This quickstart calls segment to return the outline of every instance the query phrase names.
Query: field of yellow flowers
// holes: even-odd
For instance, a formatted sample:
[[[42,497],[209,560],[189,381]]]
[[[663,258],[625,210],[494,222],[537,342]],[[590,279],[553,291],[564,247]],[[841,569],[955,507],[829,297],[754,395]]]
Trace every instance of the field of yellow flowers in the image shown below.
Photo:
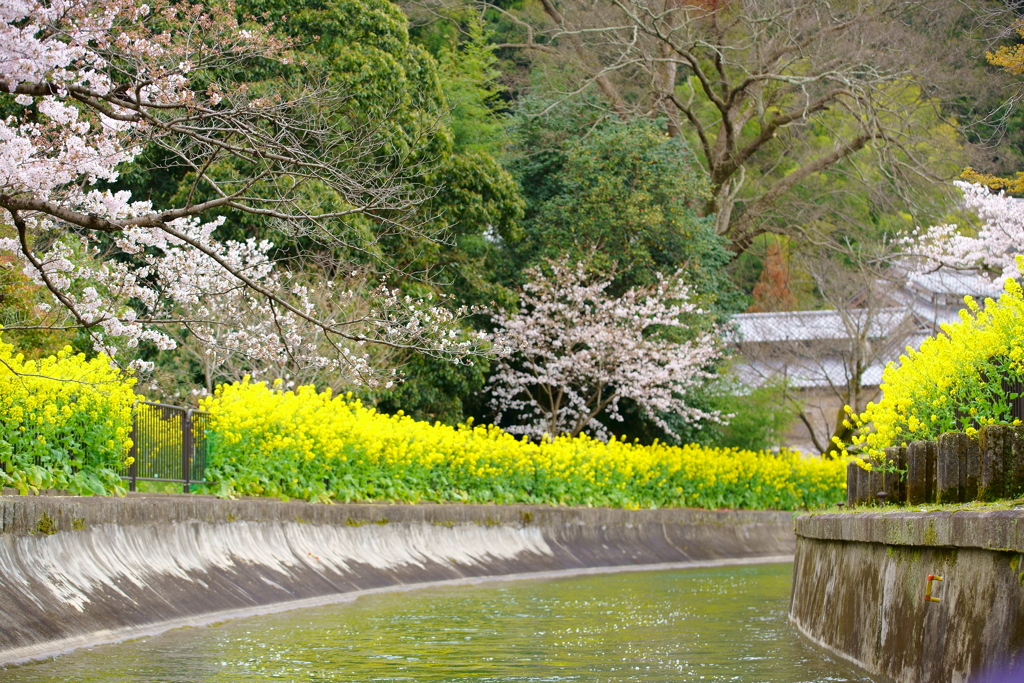
[[[1010,403],[1018,395],[1006,389],[1011,383],[1024,381],[1024,292],[1018,282],[1008,278],[999,300],[987,299],[982,307],[970,297],[966,298],[967,309],[960,312],[960,322],[942,326],[943,333],[929,338],[916,350],[911,348],[896,362],[889,363],[884,372],[882,386],[883,398],[877,403],[869,403],[862,415],[851,415],[851,425],[858,428],[852,442],[861,453],[875,455],[885,447],[904,445],[915,440],[933,440],[945,432],[975,433],[978,426],[1013,422]],[[1018,256],[1018,266],[1024,273],[1024,258]]]
[[[122,492],[123,488],[118,472],[126,465],[135,395],[132,389],[135,380],[112,368],[109,358],[101,355],[89,360],[67,347],[56,355],[37,361],[27,360],[8,344],[0,341],[0,464],[0,483],[26,492],[31,489],[58,488],[76,494],[101,494]]]
[[[583,436],[536,443],[520,440],[494,426],[447,426],[382,414],[352,398],[304,386],[293,392],[248,381],[220,387],[200,405],[212,414],[208,438],[207,480],[219,495],[258,495],[321,500],[449,501],[550,504],[639,508],[680,506],[709,508],[794,509],[827,505],[844,498],[846,461],[828,461],[787,452],[779,454],[691,446],[641,445],[613,440],[607,444]]]

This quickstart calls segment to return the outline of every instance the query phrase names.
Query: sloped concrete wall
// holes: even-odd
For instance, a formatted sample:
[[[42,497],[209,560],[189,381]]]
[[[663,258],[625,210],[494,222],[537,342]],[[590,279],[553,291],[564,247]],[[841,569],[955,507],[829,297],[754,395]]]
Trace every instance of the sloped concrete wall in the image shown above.
[[[988,671],[1019,663],[1024,645],[1024,569],[1021,562],[1024,549],[1024,509],[983,512],[904,512],[809,515],[796,520],[797,545],[790,618],[800,631],[811,640],[863,668],[902,683],[957,683],[980,680]],[[940,603],[925,600],[928,575],[941,576],[943,580],[932,585]]]
[[[149,496],[114,499],[1,496],[0,506],[0,663],[28,661],[84,645],[136,637],[170,628],[345,599],[361,593],[434,582],[473,581],[485,577],[586,572],[602,568],[679,566],[689,563],[724,563],[789,560],[795,543],[790,513],[681,510],[634,511],[523,506],[445,505],[316,505],[259,500],[226,501],[204,496]]]

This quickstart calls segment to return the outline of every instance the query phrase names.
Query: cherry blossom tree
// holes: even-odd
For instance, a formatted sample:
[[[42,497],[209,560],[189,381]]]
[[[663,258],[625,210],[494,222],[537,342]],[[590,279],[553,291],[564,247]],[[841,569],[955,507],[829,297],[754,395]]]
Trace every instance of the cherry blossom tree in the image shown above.
[[[371,375],[387,389],[402,376],[400,369],[407,354],[400,349],[378,344],[363,344],[349,340],[326,340],[319,328],[308,326],[300,332],[302,346],[309,356],[331,356],[338,352],[359,370],[355,381],[350,373],[339,373],[334,367],[296,362],[285,354],[257,353],[246,347],[246,341],[255,338],[274,338],[273,321],[246,288],[238,288],[199,304],[210,319],[232,319],[234,326],[199,324],[167,330],[176,343],[172,363],[183,363],[199,370],[203,379],[201,387],[195,385],[193,373],[155,372],[146,385],[147,391],[176,400],[180,396],[211,395],[221,382],[241,382],[247,375],[254,380],[270,382],[281,380],[287,388],[312,384],[320,388],[331,388],[336,394],[351,390],[361,376]],[[373,278],[357,271],[332,276],[329,272],[308,270],[295,275],[291,286],[303,288],[303,296],[313,307],[319,316],[346,320],[353,324],[367,321],[372,311],[394,308],[395,303],[387,301],[396,295],[388,288],[375,283]],[[409,303],[422,306],[431,303],[410,299]]]
[[[516,421],[506,430],[539,439],[564,434],[575,436],[583,431],[606,441],[609,432],[599,417],[622,421],[620,402],[631,399],[642,413],[670,435],[676,436],[661,415],[674,412],[688,421],[707,420],[722,421],[723,415],[687,406],[686,393],[711,376],[707,368],[721,357],[721,346],[714,330],[694,334],[683,318],[701,315],[702,311],[688,300],[689,290],[679,277],[662,278],[653,286],[631,289],[618,298],[606,293],[612,279],[597,279],[587,275],[585,264],[560,261],[527,271],[530,281],[523,289],[519,313],[494,315],[493,343],[508,350],[490,380],[491,407],[497,411],[497,422]],[[689,341],[674,341],[681,336],[690,336]]]
[[[373,294],[373,305],[354,319],[321,313],[302,280],[275,260],[270,242],[218,240],[223,218],[203,220],[203,213],[233,210],[273,220],[280,231],[316,246],[316,255],[374,251],[352,220],[371,221],[379,235],[418,231],[415,209],[431,193],[410,180],[424,170],[387,144],[373,123],[346,116],[347,97],[293,58],[288,45],[273,36],[265,19],[240,25],[231,3],[200,4],[123,0],[0,0],[0,94],[0,105],[17,112],[0,121],[0,251],[16,255],[26,274],[52,294],[54,308],[41,311],[37,325],[86,328],[98,349],[110,354],[147,340],[163,350],[175,345],[170,329],[185,326],[196,339],[268,362],[302,362],[375,381],[365,354],[351,353],[352,344],[374,343],[456,359],[481,351],[483,341],[455,334],[460,314],[435,301],[414,301],[383,285]],[[104,188],[147,146],[160,147],[173,163],[190,170],[191,190],[174,206],[159,207]],[[250,73],[272,74],[260,81],[249,81]],[[328,311],[353,310],[343,304]]]
[[[917,230],[906,236],[904,243],[910,253],[923,259],[923,268],[946,267],[961,270],[975,270],[1015,278],[1020,277],[1014,259],[1017,254],[1024,253],[1024,200],[1009,197],[1003,192],[994,193],[983,185],[957,181],[956,185],[964,194],[964,208],[978,217],[982,223],[976,231],[965,232],[957,224],[944,224]]]

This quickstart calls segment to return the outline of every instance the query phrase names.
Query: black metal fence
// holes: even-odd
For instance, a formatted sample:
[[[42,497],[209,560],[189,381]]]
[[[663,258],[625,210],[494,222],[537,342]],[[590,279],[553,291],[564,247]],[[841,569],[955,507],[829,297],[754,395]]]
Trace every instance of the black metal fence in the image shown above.
[[[206,461],[206,437],[209,415],[204,411],[144,401],[136,406],[131,437],[133,445],[130,451],[133,462],[121,475],[128,480],[130,492],[136,490],[138,481],[180,483],[184,493],[190,492],[191,484],[204,482]]]

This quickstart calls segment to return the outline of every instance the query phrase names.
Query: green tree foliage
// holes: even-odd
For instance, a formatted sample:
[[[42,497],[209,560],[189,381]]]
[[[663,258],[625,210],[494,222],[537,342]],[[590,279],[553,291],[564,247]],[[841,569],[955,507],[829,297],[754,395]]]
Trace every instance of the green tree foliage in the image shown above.
[[[585,136],[558,143],[559,130],[545,130],[535,122],[525,127],[518,146],[525,152],[514,164],[522,185],[529,188],[527,199],[529,207],[522,238],[509,245],[521,268],[545,258],[557,258],[564,255],[590,261],[595,269],[606,272],[617,269],[616,289],[651,284],[658,273],[668,274],[681,269],[704,307],[720,314],[743,308],[740,298],[725,276],[724,266],[731,260],[724,241],[714,233],[713,220],[697,213],[708,193],[708,182],[685,142],[662,133],[658,123],[639,118],[623,122],[601,122]],[[535,145],[546,137],[556,146]]]
[[[239,87],[257,88],[268,79],[321,79],[325,87],[346,96],[344,111],[333,112],[339,127],[367,126],[374,130],[380,146],[374,151],[384,165],[401,165],[414,171],[409,181],[423,188],[425,199],[416,215],[403,217],[416,230],[388,231],[390,217],[357,217],[330,227],[337,232],[341,252],[332,256],[374,266],[402,285],[404,275],[420,281],[427,272],[443,284],[458,276],[450,270],[473,261],[455,257],[441,267],[433,260],[439,251],[459,249],[461,241],[451,235],[482,234],[490,228],[500,233],[513,229],[522,209],[513,178],[491,157],[503,130],[489,104],[495,93],[493,59],[480,25],[473,27],[468,40],[445,48],[436,58],[410,38],[407,19],[400,9],[386,0],[243,0],[237,4],[237,13],[271,22],[295,45],[295,63],[247,73]],[[192,188],[190,169],[169,167],[160,149],[149,149],[139,163],[127,169],[119,186],[158,204],[194,191],[204,193],[206,188]],[[297,252],[305,244],[300,236],[278,233],[275,222],[229,213],[223,236],[237,238],[266,237],[277,243],[284,253]],[[274,188],[254,188],[271,193]]]
[[[447,220],[450,244],[432,242],[421,257],[425,267],[439,270],[446,286],[458,303],[466,305],[511,305],[514,301],[514,293],[494,278],[506,257],[502,245],[521,236],[520,222],[524,212],[524,203],[512,178],[490,155],[482,152],[467,151],[450,157],[436,177],[439,184],[436,194],[431,201],[441,220]]]
[[[48,316],[48,310],[42,306],[47,300],[44,291],[25,276],[11,257],[0,258],[0,326],[4,331],[4,338],[16,346],[19,352],[31,359],[55,354],[74,340],[73,331],[50,328],[60,324],[60,316]]]
[[[334,253],[313,253],[317,263],[335,261],[372,277],[386,275],[389,283],[415,295],[455,293],[453,304],[486,305],[493,301],[513,305],[515,295],[493,278],[502,241],[516,237],[524,207],[515,181],[493,156],[504,146],[504,127],[496,99],[494,58],[479,20],[464,17],[450,40],[436,40],[434,45],[411,38],[406,15],[388,0],[242,0],[236,4],[239,16],[258,16],[292,41],[296,59],[288,65],[272,64],[240,76],[239,86],[258,89],[265,82],[318,78],[325,89],[345,95],[344,111],[327,112],[340,128],[363,126],[374,130],[380,146],[371,151],[384,167],[411,169],[410,184],[422,188],[423,200],[414,215],[400,217],[411,230],[390,230],[391,216],[357,216],[323,227],[333,232]],[[449,405],[461,406],[461,398],[480,386],[485,368],[460,366],[442,371],[424,359],[408,358],[407,381],[392,395],[375,396],[383,404],[446,420],[461,420],[460,410],[439,405],[441,393],[450,392]],[[160,205],[207,188],[193,187],[190,169],[173,166],[161,149],[151,148],[123,174],[119,187]],[[281,231],[277,222],[229,211],[220,236],[233,239],[266,238],[277,244],[280,256],[310,256],[311,242],[301,234]],[[183,359],[170,360],[161,355],[157,374],[189,375],[189,382],[200,379],[199,367]],[[296,259],[293,267],[322,271]],[[256,192],[274,193],[274,188],[256,188]],[[323,191],[311,184],[309,193]]]
[[[500,155],[508,140],[507,127],[508,117],[500,111],[503,105],[500,95],[502,90],[498,80],[500,76],[493,46],[488,44],[488,35],[482,19],[475,13],[465,13],[461,16],[456,15],[447,23],[430,25],[432,30],[423,32],[423,38],[434,48],[430,51],[438,61],[441,84],[449,110],[455,150],[483,152],[496,156]]]
[[[672,438],[650,422],[641,419],[632,405],[624,405],[625,422],[613,426],[617,435],[629,441],[636,439],[648,445],[656,439],[672,445],[698,444],[706,446],[752,450],[775,450],[783,445],[787,431],[798,417],[801,406],[792,402],[779,399],[787,389],[784,382],[770,382],[755,388],[743,385],[726,372],[706,387],[702,387],[688,395],[688,403],[705,412],[718,411],[729,417],[725,423],[704,420],[697,422],[685,423],[673,415],[661,415],[679,436]]]
[[[715,403],[719,410],[732,415],[727,425],[707,425],[708,442],[720,447],[733,447],[742,449],[765,450],[777,449],[782,445],[787,431],[799,414],[800,406],[779,398],[787,392],[784,382],[771,382],[755,388],[741,386],[734,382],[725,381],[718,389]]]
[[[742,253],[762,231],[796,235],[804,197],[791,198],[802,189],[842,223],[846,207],[832,198],[834,190],[820,179],[850,158],[867,157],[877,172],[864,179],[863,197],[889,192],[917,214],[928,208],[929,195],[919,201],[914,190],[950,175],[937,122],[959,126],[969,117],[948,118],[951,102],[963,103],[952,111],[970,115],[979,97],[989,100],[1000,84],[981,73],[981,46],[1015,10],[1004,4],[939,0],[911,3],[880,0],[838,4],[826,1],[739,0],[709,3],[662,3],[649,0],[529,2],[473,0],[491,21],[507,83],[527,85],[532,97],[546,99],[546,108],[577,108],[581,99],[606,116],[658,118],[667,133],[687,138],[709,176],[710,188],[701,213],[715,216],[717,232],[728,237],[733,252]],[[450,0],[416,0],[429,5],[451,6]]]
[[[449,144],[448,130],[437,130],[436,116],[442,109],[441,87],[435,63],[423,48],[410,42],[406,18],[398,7],[385,0],[241,0],[236,6],[241,15],[264,16],[275,23],[280,31],[295,40],[301,57],[310,70],[330,74],[331,86],[345,92],[365,118],[389,130],[394,145],[416,145],[416,153],[435,154],[445,150]],[[430,137],[423,137],[427,131],[435,132]]]
[[[414,279],[442,286],[457,284],[462,303],[482,303],[501,296],[485,279],[486,250],[480,247],[488,230],[505,237],[515,230],[523,209],[514,180],[491,155],[499,147],[503,129],[490,104],[495,96],[493,57],[479,20],[466,24],[466,39],[441,44],[435,55],[410,37],[407,18],[399,8],[386,0],[308,0],[298,3],[281,0],[245,0],[238,5],[241,12],[281,19],[281,29],[298,42],[311,70],[316,67],[330,74],[331,86],[349,94],[358,117],[382,127],[395,152],[424,164],[420,181],[431,196],[424,204],[417,220],[424,222],[419,233],[436,239],[389,236],[375,243],[374,256],[400,273],[417,275]]]
[[[436,59],[452,137],[452,152],[428,180],[437,191],[428,207],[448,228],[451,244],[436,243],[418,257],[423,269],[435,269],[461,305],[514,305],[514,294],[495,277],[505,259],[503,243],[518,239],[525,206],[519,185],[498,161],[508,143],[507,115],[502,112],[495,58],[481,18],[473,12],[454,12],[444,21],[430,23],[412,33],[412,39],[425,47]]]
[[[400,410],[417,420],[455,425],[465,420],[467,413],[471,412],[473,398],[483,387],[487,371],[487,364],[480,362],[470,365],[457,365],[425,356],[417,355],[411,357],[403,369],[405,380],[391,391],[380,395],[375,402],[381,412],[395,414]]]

